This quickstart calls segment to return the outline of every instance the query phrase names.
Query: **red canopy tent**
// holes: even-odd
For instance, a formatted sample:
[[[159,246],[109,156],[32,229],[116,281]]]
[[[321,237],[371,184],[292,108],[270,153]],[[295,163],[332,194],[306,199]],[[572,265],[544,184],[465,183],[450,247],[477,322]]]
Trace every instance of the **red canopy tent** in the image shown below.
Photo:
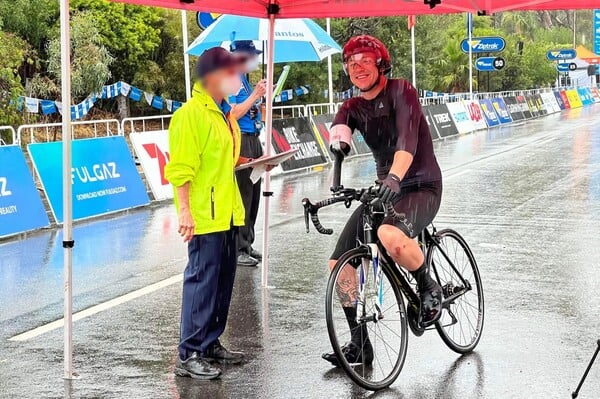
[[[499,12],[517,10],[591,9],[598,5],[598,0],[277,0],[111,0],[111,1],[158,7],[197,11],[215,12],[253,17],[270,18],[270,32],[267,53],[267,87],[273,87],[274,18],[292,18],[357,17],[462,13],[468,12],[481,15],[489,15]],[[62,114],[63,148],[63,198],[64,220],[63,226],[64,270],[64,377],[68,379],[73,378],[72,347],[72,290],[71,286],[73,237],[72,232],[71,131],[71,113],[67,111]],[[62,102],[67,106],[71,103],[70,82],[70,51],[69,0],[60,0]],[[263,286],[266,286],[267,276],[268,244],[268,219],[269,197],[264,200],[265,211],[263,235],[263,251],[264,257],[262,275]],[[266,131],[270,132],[272,128],[272,91],[267,91]],[[271,153],[271,135],[267,135],[267,154]],[[269,191],[269,172],[265,179],[265,192]]]

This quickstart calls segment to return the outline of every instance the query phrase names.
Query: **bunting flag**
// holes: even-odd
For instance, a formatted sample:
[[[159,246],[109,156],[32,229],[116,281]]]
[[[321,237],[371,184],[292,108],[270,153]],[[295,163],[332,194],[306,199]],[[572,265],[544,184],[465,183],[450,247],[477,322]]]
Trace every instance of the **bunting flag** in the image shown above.
[[[174,112],[178,109],[183,105],[183,103],[178,101],[173,101],[172,104],[172,112]]]
[[[295,97],[299,97],[308,94],[310,91],[310,86],[304,85],[306,86],[300,86],[294,89],[283,90],[280,94],[274,98],[274,103],[279,103],[289,101]]]
[[[163,102],[163,98],[159,96],[154,96],[152,99],[151,104],[150,104],[153,108],[157,109],[162,110],[164,106]]]
[[[27,112],[34,113],[38,113],[39,106],[39,102],[40,100],[35,98],[25,97],[25,107],[27,111]]]
[[[57,109],[56,102],[51,100],[41,100],[40,102],[41,106],[42,114],[45,115],[53,114],[57,112],[58,112]]]
[[[142,95],[142,91],[139,89],[135,87],[131,87],[130,91],[129,96],[130,99],[137,102],[141,101]]]
[[[416,24],[416,15],[409,15],[408,18],[408,29],[409,31],[413,29]]]
[[[152,93],[149,93],[144,91],[144,97],[146,101],[150,106],[152,105],[152,101],[154,96]]]
[[[61,116],[62,114],[62,103],[58,101],[55,101],[55,103],[57,110],[58,111]]]
[[[121,85],[120,94],[123,96],[128,96],[128,95],[130,91],[131,87],[128,83],[122,82],[121,81]]]
[[[166,101],[166,106],[168,111],[171,112],[172,112],[172,109],[173,101],[168,99],[164,101]]]

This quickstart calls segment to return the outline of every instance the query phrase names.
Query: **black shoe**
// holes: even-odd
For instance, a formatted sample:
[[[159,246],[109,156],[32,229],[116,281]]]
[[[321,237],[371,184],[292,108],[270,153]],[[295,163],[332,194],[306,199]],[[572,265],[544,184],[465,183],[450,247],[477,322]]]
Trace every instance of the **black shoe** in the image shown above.
[[[261,259],[262,261],[262,254],[258,251],[255,249],[251,247],[250,254],[250,256],[260,261]]]
[[[256,267],[259,263],[256,259],[245,253],[240,253],[238,257],[237,265],[243,267]]]
[[[239,352],[231,351],[222,346],[220,342],[218,341],[204,352],[204,359],[210,362],[218,363],[223,364],[238,364],[243,361],[245,356],[243,352]]]
[[[443,296],[442,293],[442,288],[434,280],[429,288],[420,293],[421,305],[420,314],[421,320],[421,324],[424,328],[430,326],[436,323],[441,318]]]
[[[211,365],[204,359],[198,356],[198,355],[195,351],[189,358],[183,361],[178,357],[174,372],[176,376],[185,377],[202,380],[210,380],[218,378],[221,374],[221,370],[218,368]]]
[[[368,338],[362,348],[357,344],[353,342],[349,342],[342,347],[342,352],[350,365],[359,364],[372,365],[374,358],[373,349],[369,339]],[[322,358],[336,367],[340,367],[340,364],[336,355],[335,352],[321,354]]]

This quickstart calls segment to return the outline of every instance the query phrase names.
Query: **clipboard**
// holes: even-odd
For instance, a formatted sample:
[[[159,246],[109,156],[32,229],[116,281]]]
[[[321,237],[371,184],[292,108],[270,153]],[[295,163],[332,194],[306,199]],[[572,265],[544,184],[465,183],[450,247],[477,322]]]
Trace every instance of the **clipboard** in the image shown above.
[[[289,159],[297,153],[299,149],[290,149],[290,150],[277,154],[270,156],[263,156],[252,161],[238,166],[235,169],[235,171],[243,170],[249,168],[254,168],[270,166],[275,166]]]

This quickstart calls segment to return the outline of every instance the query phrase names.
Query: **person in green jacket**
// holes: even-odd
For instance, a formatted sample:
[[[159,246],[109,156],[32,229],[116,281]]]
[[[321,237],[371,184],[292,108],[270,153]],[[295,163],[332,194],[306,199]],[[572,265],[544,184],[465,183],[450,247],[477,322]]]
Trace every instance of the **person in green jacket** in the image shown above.
[[[173,114],[169,130],[170,161],[165,170],[165,176],[174,187],[179,221],[178,232],[188,244],[188,263],[184,271],[179,356],[175,369],[175,375],[203,379],[219,378],[221,370],[212,363],[240,363],[244,357],[243,353],[230,351],[222,346],[219,339],[225,328],[231,299],[237,261],[237,228],[244,225],[245,211],[236,180],[234,171],[235,165],[248,161],[240,158],[241,135],[237,121],[229,112],[231,108],[225,99],[240,90],[239,67],[244,61],[220,47],[205,51],[198,60],[195,71],[196,79],[192,98]]]

